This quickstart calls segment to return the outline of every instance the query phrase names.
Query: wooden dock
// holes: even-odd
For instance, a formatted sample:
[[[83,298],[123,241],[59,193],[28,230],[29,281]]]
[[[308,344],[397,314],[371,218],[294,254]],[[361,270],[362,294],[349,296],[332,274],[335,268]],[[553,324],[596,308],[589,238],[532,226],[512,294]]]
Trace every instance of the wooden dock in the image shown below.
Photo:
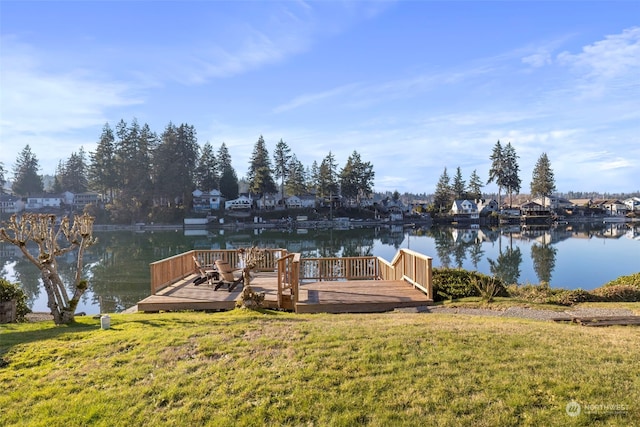
[[[300,284],[298,302],[291,306],[294,311],[300,313],[344,313],[385,312],[396,308],[424,306],[433,302],[422,292],[403,280],[352,280],[348,281],[322,281]],[[138,311],[150,312],[190,310],[229,310],[233,309],[242,289],[240,284],[230,293],[223,287],[216,290],[206,284],[194,285],[193,279],[197,276],[191,275],[138,302]],[[268,272],[259,272],[250,284],[256,292],[265,292],[265,299],[263,304],[264,308],[278,309],[277,280],[276,273]]]
[[[255,270],[252,275],[251,286],[256,292],[265,293],[264,308],[291,310],[300,313],[356,313],[389,311],[398,308],[424,306],[433,303],[431,280],[431,258],[408,250],[401,250],[391,263],[375,257],[315,258],[302,258],[297,254],[289,254],[283,249],[271,251],[264,266]],[[198,277],[192,266],[194,255],[208,265],[212,259],[225,259],[236,265],[235,253],[219,251],[192,251],[152,264],[152,295],[138,302],[138,311],[150,312],[192,310],[232,310],[242,290],[241,284],[230,292],[224,287],[215,290],[206,283],[198,284],[193,280]]]

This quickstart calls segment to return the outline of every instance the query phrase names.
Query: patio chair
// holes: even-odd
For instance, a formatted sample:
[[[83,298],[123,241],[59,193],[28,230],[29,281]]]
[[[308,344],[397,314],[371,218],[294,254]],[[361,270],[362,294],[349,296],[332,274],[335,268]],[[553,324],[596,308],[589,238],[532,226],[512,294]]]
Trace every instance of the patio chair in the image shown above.
[[[218,273],[219,271],[220,276],[219,280],[216,284],[214,289],[218,289],[221,285],[226,285],[229,292],[230,292],[239,284],[244,283],[243,270],[239,268],[232,268],[227,261],[220,260],[216,260],[215,263]]]
[[[214,283],[219,280],[219,273],[216,268],[208,267],[203,267],[195,255],[193,259],[195,265],[195,269],[197,276],[193,281],[195,287],[201,284],[206,282],[209,286],[214,287]]]

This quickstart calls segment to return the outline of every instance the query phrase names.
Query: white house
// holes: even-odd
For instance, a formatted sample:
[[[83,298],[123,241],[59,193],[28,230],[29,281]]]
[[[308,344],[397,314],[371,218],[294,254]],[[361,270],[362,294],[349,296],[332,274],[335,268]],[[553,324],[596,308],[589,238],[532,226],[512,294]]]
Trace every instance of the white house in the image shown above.
[[[11,213],[11,214],[19,212],[24,209],[24,204],[20,198],[11,195],[5,194],[0,194],[0,212],[5,213]]]
[[[44,208],[60,208],[62,203],[62,197],[58,195],[40,195],[36,196],[28,196],[25,208],[27,210],[36,210]]]
[[[625,198],[624,203],[627,207],[629,211],[635,211],[633,212],[640,210],[640,197],[632,197],[627,199],[626,200]]]
[[[618,200],[596,200],[593,204],[601,209],[606,212],[606,214],[614,216],[624,216],[628,213],[628,208],[626,204]]]
[[[479,219],[478,207],[475,202],[468,200],[463,200],[459,199],[454,201],[451,210],[450,210],[452,214],[460,219]]]
[[[250,210],[252,206],[252,199],[246,196],[242,195],[236,199],[227,201],[225,203],[225,209],[230,210]]]
[[[293,208],[314,208],[316,203],[315,196],[311,195],[294,196],[287,197],[286,202],[288,207]]]
[[[497,201],[493,199],[489,200],[485,199],[477,199],[475,202],[477,206],[477,209],[480,214],[487,215],[493,212],[499,212],[499,206]]]
[[[198,189],[197,189],[192,192],[193,200],[193,208],[194,212],[207,212],[211,210],[216,210],[220,208],[222,201],[222,196],[220,191],[216,189],[213,189],[207,192],[204,192]]]

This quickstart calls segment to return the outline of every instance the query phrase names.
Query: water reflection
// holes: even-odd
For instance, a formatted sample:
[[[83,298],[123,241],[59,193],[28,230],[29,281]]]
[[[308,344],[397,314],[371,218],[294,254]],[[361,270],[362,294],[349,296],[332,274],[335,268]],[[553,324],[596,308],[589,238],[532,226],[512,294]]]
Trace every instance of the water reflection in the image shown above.
[[[375,255],[390,260],[399,248],[407,247],[434,257],[433,267],[455,267],[469,269],[496,276],[508,283],[525,283],[544,282],[564,287],[578,286],[588,290],[624,274],[640,271],[637,255],[640,251],[640,224],[580,224],[557,228],[486,228],[466,229],[439,227],[412,229],[400,226],[342,230],[320,229],[296,230],[200,230],[195,233],[181,231],[136,233],[127,231],[95,232],[98,242],[85,253],[86,273],[91,286],[81,302],[88,312],[117,312],[134,305],[150,293],[149,266],[151,262],[193,249],[232,249],[254,245],[285,249],[301,253],[305,257],[361,256]],[[46,296],[42,289],[39,271],[26,260],[18,249],[5,243],[0,243],[0,274],[10,280],[21,283],[31,306],[46,311]],[[60,260],[60,272],[71,281],[75,258],[73,253]],[[596,257],[597,263],[584,262],[587,257]],[[560,264],[560,253],[565,254]],[[595,272],[589,271],[590,267],[596,268]]]

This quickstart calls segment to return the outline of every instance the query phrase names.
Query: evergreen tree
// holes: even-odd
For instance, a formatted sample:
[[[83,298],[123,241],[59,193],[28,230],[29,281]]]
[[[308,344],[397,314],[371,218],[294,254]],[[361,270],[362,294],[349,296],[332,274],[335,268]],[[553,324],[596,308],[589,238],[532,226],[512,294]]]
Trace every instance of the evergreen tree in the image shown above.
[[[503,149],[499,140],[498,140],[493,149],[490,159],[492,162],[487,183],[488,184],[495,181],[498,186],[498,204],[501,208],[501,191],[503,186],[504,170],[504,156]]]
[[[190,201],[190,194],[194,189],[195,168],[199,155],[199,148],[194,127],[183,123],[178,127],[169,122],[160,138],[161,143],[155,151],[154,160],[154,175],[155,193],[160,203],[182,205]]]
[[[231,156],[225,143],[223,142],[220,147],[217,154],[218,164],[218,169],[220,177],[219,185],[219,189],[223,197],[228,200],[236,199],[238,196],[238,190],[239,188],[237,175],[231,163]]]
[[[115,139],[113,131],[107,122],[103,128],[101,136],[95,152],[90,153],[91,162],[89,166],[88,173],[89,183],[90,187],[104,194],[109,194],[109,200],[113,200],[114,190],[117,186],[118,180],[118,175],[115,151]]]
[[[4,164],[1,161],[0,164],[0,194],[4,194],[4,187],[6,183]]]
[[[437,184],[434,196],[434,202],[436,209],[437,207],[438,212],[447,211],[449,210],[452,204],[453,200],[453,194],[448,173],[447,172],[447,168],[445,167],[443,172],[441,175]]]
[[[482,182],[475,169],[471,175],[469,180],[468,189],[469,197],[472,197],[477,200],[482,198]]]
[[[509,205],[512,206],[512,195],[520,193],[521,180],[519,176],[519,166],[517,160],[519,158],[510,142],[505,147],[503,153],[505,166],[503,183],[506,188],[509,195]]]
[[[363,162],[359,153],[354,150],[344,167],[340,173],[340,190],[342,196],[351,200],[355,200],[358,205],[363,197],[369,197],[373,190],[373,181],[375,174],[372,166],[370,162]]]
[[[531,195],[534,197],[541,196],[544,200],[556,190],[554,174],[551,168],[550,162],[546,153],[543,153],[538,160],[534,168],[532,175],[532,180],[530,185]]]
[[[197,187],[204,191],[209,191],[213,189],[219,189],[219,178],[220,180],[218,163],[212,147],[210,143],[206,142],[202,148],[202,152],[198,161],[198,165],[196,169],[196,174],[195,181]]]
[[[325,198],[330,198],[333,196],[338,195],[337,164],[331,150],[328,155],[322,161],[318,170],[318,184],[319,196]]]
[[[291,150],[287,144],[287,143],[280,139],[276,146],[274,153],[274,174],[276,179],[280,179],[280,195],[281,199],[284,199],[285,195],[284,191],[285,183],[291,172],[289,169],[291,157],[292,159]]]
[[[308,184],[306,186],[314,192],[317,197],[320,191],[319,182],[319,167],[318,162],[314,160],[310,168],[307,172]]]
[[[289,162],[288,169],[289,173],[285,185],[287,195],[301,195],[307,192],[307,181],[306,172],[304,166],[293,153]]]
[[[276,186],[272,176],[272,172],[271,163],[264,139],[261,135],[255,145],[253,151],[250,162],[250,166],[247,175],[247,179],[249,183],[249,189],[252,194],[258,194],[263,196],[268,193],[276,193]]]
[[[86,192],[88,187],[88,182],[87,173],[88,167],[86,161],[86,156],[83,148],[81,148],[78,153],[73,152],[66,162],[60,162],[58,166],[57,172],[55,177],[54,190],[59,193],[64,191],[68,191],[76,194]]]
[[[39,168],[40,170],[39,162],[36,157],[32,152],[30,146],[26,145],[19,155],[14,166],[13,172],[14,176],[12,187],[12,191],[17,195],[26,196],[33,194],[42,193],[44,188],[42,177],[38,173]]]
[[[466,198],[466,191],[465,193],[466,184],[462,176],[461,168],[458,165],[454,178],[452,187],[452,191],[455,199],[462,199]]]

